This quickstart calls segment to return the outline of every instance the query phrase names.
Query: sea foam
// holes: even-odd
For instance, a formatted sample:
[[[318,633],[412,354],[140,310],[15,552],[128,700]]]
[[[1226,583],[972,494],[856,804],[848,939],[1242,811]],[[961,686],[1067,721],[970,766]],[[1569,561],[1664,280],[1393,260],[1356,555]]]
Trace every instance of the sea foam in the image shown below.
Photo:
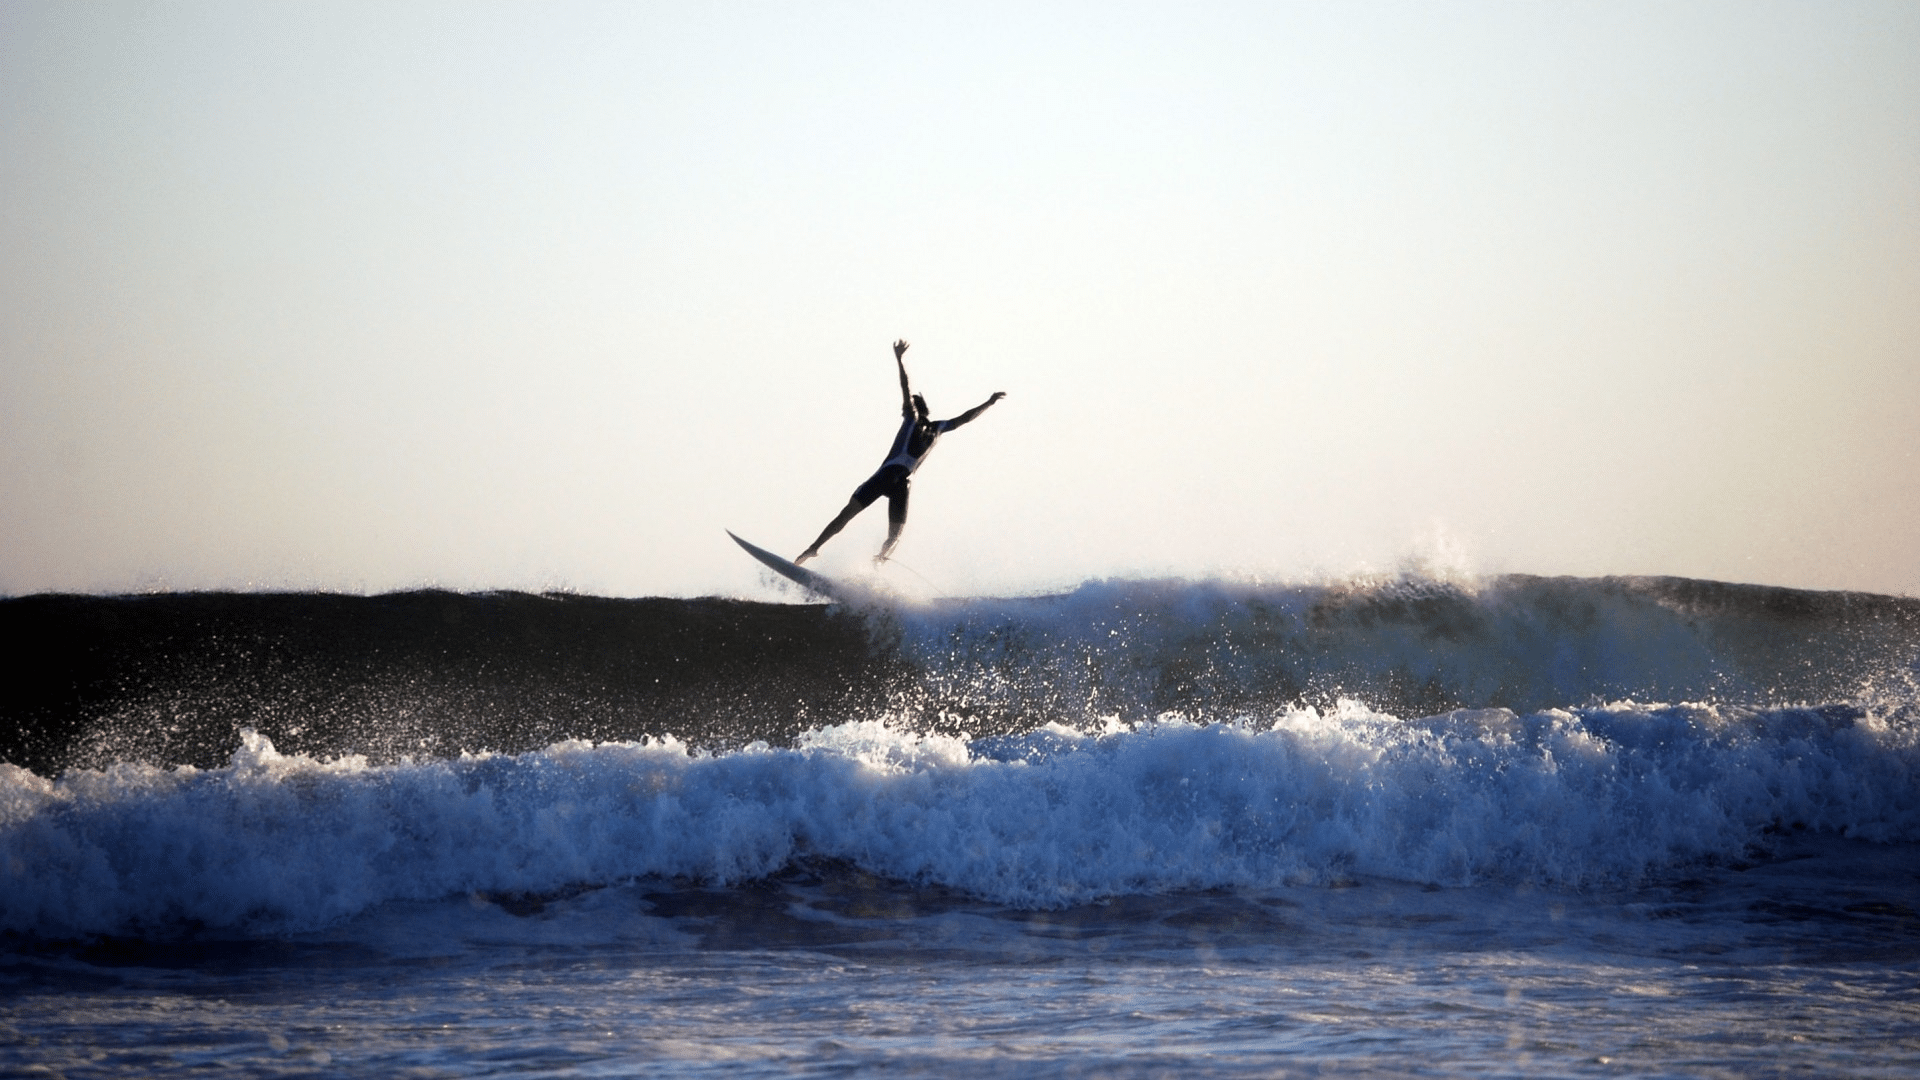
[[[1843,705],[1817,709],[1618,705],[1522,714],[1492,708],[1405,720],[1346,701],[1329,710],[1288,709],[1256,722],[1196,724],[1174,716],[1083,731],[1055,724],[1020,735],[968,741],[870,720],[812,730],[794,746],[708,754],[671,739],[634,743],[561,742],[536,752],[370,765],[359,757],[325,761],[282,753],[250,731],[224,769],[125,766],[70,772],[56,781],[0,765],[0,929],[54,936],[196,925],[265,932],[319,928],[386,902],[482,892],[540,892],[647,877],[740,883],[805,859],[838,859],[880,876],[949,888],[1017,907],[1055,907],[1117,894],[1225,887],[1263,889],[1372,876],[1443,885],[1508,880],[1564,885],[1632,879],[1695,860],[1742,858],[1780,829],[1812,828],[1875,841],[1920,840],[1920,748],[1911,716]]]

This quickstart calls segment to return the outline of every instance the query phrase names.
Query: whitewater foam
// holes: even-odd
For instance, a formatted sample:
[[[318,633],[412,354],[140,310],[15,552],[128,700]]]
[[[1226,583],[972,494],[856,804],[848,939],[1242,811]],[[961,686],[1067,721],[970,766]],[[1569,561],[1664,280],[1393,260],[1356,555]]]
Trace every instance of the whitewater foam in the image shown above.
[[[1347,701],[1330,710],[1288,709],[1257,723],[1196,723],[1174,716],[1086,731],[1055,724],[1021,735],[967,740],[871,721],[815,729],[793,746],[707,753],[671,739],[612,744],[561,742],[536,752],[371,765],[356,757],[325,761],[280,752],[250,731],[224,769],[122,765],[49,779],[0,767],[0,928],[46,936],[194,925],[273,931],[320,927],[384,903],[478,892],[531,893],[648,877],[740,883],[810,858],[837,859],[884,877],[948,887],[1004,904],[1043,909],[1119,894],[1207,888],[1266,888],[1366,875],[1449,886],[1501,879],[1567,885],[1635,878],[1692,861],[1741,859],[1776,831],[1807,827],[1875,841],[1920,840],[1920,748],[1911,716],[1850,706],[1772,710],[1706,705],[1460,711],[1407,721]]]

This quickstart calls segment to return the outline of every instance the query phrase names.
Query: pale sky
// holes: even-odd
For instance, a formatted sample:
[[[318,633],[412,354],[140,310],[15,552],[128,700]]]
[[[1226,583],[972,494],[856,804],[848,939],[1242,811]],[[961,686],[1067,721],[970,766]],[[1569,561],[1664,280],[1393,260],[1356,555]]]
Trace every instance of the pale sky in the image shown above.
[[[881,461],[899,418],[890,340],[911,338],[910,371],[940,417],[1007,390],[1007,400],[939,446],[919,473],[895,577],[947,594],[1026,591],[1139,574],[1305,580],[1428,564],[1481,572],[1660,575],[1920,594],[1920,3],[736,4],[30,3],[0,2],[0,590],[560,588],[612,595],[775,595],[722,529],[794,555]],[[886,527],[880,503],[825,549],[821,570],[862,574]]]

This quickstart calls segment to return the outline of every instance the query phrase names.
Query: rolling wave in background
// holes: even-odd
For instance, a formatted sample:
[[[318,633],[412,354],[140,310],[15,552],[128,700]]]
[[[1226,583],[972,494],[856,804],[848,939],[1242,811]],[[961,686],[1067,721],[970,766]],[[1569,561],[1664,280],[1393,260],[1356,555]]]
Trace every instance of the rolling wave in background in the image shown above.
[[[1726,865],[1763,856],[1774,838],[1807,830],[1878,843],[1920,842],[1920,601],[1663,580],[1513,578],[1466,584],[1411,580],[1285,588],[1223,582],[1098,582],[1061,596],[825,609],[761,605],[659,602],[504,596],[198,598],[187,624],[154,615],[168,597],[75,603],[73,619],[142,625],[125,650],[148,679],[69,710],[59,752],[80,763],[60,771],[0,766],[0,929],[40,936],[163,932],[183,926],[268,934],[317,929],[388,902],[462,895],[550,896],[644,877],[732,885],[818,862],[1025,909],[1053,909],[1114,896],[1337,883],[1363,876],[1434,886],[1623,884],[1689,865]],[[176,747],[224,746],[224,762],[155,759],[169,744],[138,728],[161,703]],[[138,645],[159,633],[187,663],[160,674]],[[606,639],[609,612],[655,644],[624,652]],[[361,642],[306,637],[323,607]],[[480,723],[462,706],[479,696],[515,706]]]

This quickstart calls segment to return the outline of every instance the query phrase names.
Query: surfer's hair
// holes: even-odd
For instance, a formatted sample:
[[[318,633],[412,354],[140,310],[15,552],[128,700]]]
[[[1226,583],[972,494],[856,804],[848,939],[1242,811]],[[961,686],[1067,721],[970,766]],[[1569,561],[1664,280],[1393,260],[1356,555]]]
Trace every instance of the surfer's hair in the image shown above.
[[[912,395],[912,400],[917,412],[921,418],[925,418],[929,416],[930,412],[929,407],[925,399],[921,394],[916,393]]]

